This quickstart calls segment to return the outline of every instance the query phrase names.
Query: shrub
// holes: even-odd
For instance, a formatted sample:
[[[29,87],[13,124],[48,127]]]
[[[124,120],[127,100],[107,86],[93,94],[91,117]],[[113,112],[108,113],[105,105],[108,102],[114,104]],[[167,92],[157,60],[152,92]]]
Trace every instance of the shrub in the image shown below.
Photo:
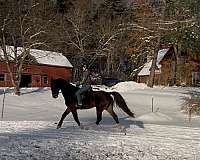
[[[184,102],[181,108],[181,110],[185,113],[187,113],[189,117],[189,121],[191,121],[191,116],[194,115],[200,115],[200,93],[192,93],[190,97],[186,97],[184,98]]]

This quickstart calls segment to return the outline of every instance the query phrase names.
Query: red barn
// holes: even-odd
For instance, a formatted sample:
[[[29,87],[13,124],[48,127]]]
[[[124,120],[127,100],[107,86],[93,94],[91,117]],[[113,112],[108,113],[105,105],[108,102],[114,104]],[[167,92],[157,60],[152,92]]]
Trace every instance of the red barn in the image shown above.
[[[34,49],[30,49],[29,55],[29,63],[24,64],[23,66],[23,70],[21,82],[20,87],[49,87],[51,78],[62,78],[66,80],[70,80],[72,76],[72,69],[73,67],[71,63],[69,62],[67,58],[60,53],[48,51]],[[8,70],[7,69],[5,61],[1,60],[0,61],[0,87],[12,87],[12,85]],[[15,63],[11,63],[11,69],[14,74],[15,71]],[[2,50],[0,50],[0,55],[2,55]],[[11,48],[10,51],[14,47],[9,47]]]

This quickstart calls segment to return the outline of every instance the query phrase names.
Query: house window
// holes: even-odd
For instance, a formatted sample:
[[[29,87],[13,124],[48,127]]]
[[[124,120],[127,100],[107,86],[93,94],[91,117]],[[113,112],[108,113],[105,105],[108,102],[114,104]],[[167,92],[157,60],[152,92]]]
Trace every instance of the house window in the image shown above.
[[[48,77],[46,76],[43,77],[43,82],[44,84],[48,84]]]
[[[5,79],[5,78],[4,74],[0,74],[0,81],[4,81]]]

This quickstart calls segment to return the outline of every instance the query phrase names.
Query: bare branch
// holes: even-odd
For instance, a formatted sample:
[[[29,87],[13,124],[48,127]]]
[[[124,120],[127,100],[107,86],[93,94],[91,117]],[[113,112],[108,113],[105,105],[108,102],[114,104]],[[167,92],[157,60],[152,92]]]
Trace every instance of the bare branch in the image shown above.
[[[40,31],[34,34],[35,35],[30,36],[30,39],[32,39],[39,35],[43,33],[47,33],[44,31]]]

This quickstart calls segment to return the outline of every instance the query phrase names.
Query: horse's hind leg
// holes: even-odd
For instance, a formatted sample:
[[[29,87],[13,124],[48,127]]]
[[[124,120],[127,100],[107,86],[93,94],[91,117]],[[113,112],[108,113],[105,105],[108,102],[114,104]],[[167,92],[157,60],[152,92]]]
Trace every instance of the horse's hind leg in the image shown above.
[[[114,113],[113,106],[111,105],[106,109],[107,111],[113,118],[118,125],[119,122],[118,117],[115,112]]]
[[[71,112],[69,108],[67,108],[64,113],[63,113],[61,118],[57,126],[57,130],[58,129],[62,126],[63,121],[67,115]]]

